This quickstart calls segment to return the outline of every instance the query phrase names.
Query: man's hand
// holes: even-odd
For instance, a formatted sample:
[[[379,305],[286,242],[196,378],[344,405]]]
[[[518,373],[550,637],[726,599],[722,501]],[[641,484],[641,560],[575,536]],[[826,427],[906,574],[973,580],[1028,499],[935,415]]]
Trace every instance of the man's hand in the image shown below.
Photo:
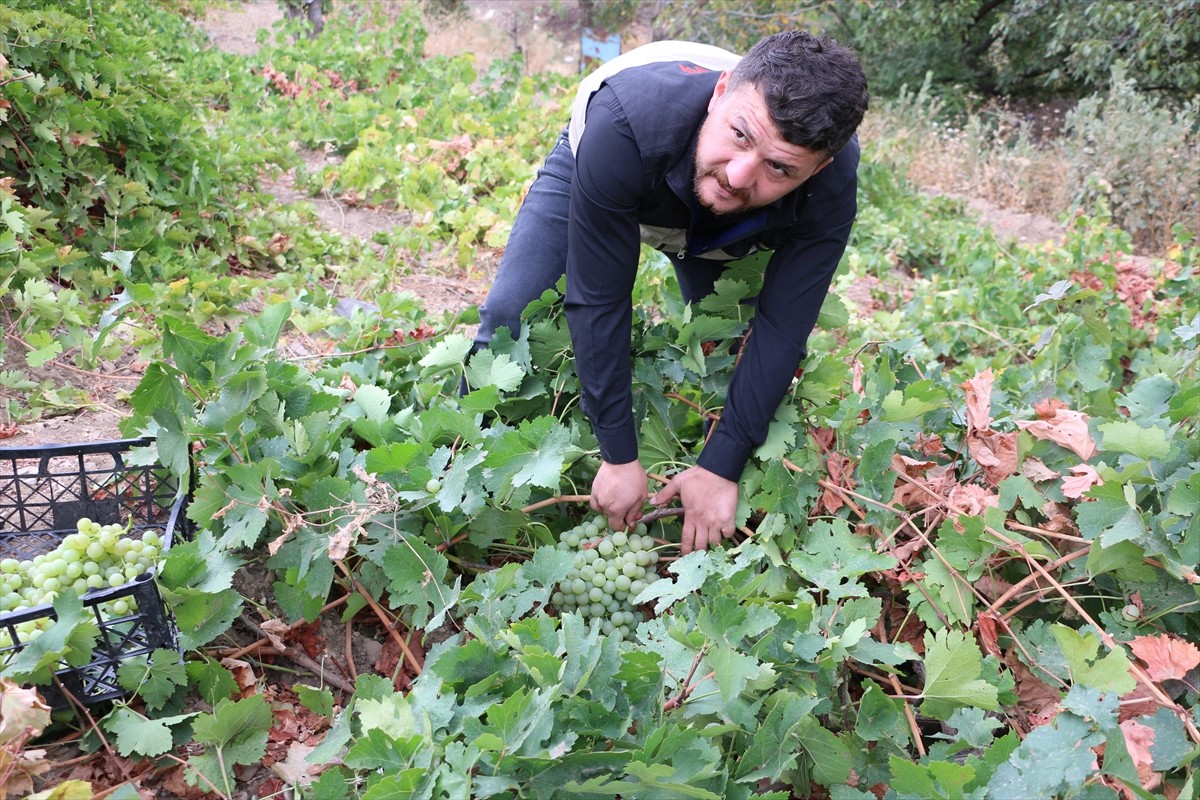
[[[611,530],[629,530],[643,517],[642,510],[648,497],[646,473],[638,461],[615,465],[603,461],[593,482],[590,507],[607,517]]]
[[[738,487],[736,482],[728,480],[701,467],[694,466],[678,474],[650,500],[653,505],[659,506],[678,496],[684,511],[684,520],[681,543],[681,550],[683,554],[717,545],[723,537],[731,537],[735,531],[734,522],[738,499]]]

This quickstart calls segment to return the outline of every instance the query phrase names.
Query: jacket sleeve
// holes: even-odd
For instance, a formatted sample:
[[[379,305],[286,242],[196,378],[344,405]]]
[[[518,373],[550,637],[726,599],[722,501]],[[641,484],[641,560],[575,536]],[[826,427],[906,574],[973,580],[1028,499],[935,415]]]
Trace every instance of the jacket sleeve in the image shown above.
[[[637,214],[644,181],[641,155],[613,92],[602,88],[592,99],[585,129],[579,143],[570,199],[565,309],[574,349],[584,411],[590,417],[603,460],[617,465],[637,460],[637,434],[632,407],[630,349],[632,309],[631,299],[639,258],[640,241]]]
[[[842,176],[832,183],[815,178],[816,186],[800,188],[810,193],[792,235],[774,252],[767,266],[750,333],[733,374],[722,414],[697,462],[701,467],[736,482],[755,447],[764,442],[770,422],[788,390],[799,365],[807,353],[806,344],[848,240],[856,212],[856,183],[857,147],[845,159],[851,163],[838,166]]]

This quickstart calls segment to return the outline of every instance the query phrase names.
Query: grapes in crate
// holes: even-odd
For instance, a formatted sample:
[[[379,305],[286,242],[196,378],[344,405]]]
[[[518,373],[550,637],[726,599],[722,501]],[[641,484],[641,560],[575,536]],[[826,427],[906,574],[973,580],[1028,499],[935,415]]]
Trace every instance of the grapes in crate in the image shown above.
[[[565,580],[558,584],[551,598],[551,604],[560,611],[573,611],[586,618],[602,620],[600,624],[603,632],[624,639],[644,620],[644,615],[632,604],[632,600],[659,577],[653,569],[659,558],[645,525],[639,524],[633,532],[609,531],[603,517],[585,522],[560,534],[558,548],[565,551],[575,551],[574,563]]]
[[[70,588],[80,597],[93,590],[123,586],[151,569],[157,562],[163,542],[155,529],[136,534],[128,527],[117,524],[103,525],[85,518],[77,522],[77,532],[67,535],[54,551],[21,561],[11,558],[0,559],[0,613],[9,613],[53,603],[61,591]],[[101,604],[100,613],[107,618],[121,618],[137,612],[136,604],[132,597],[114,599]],[[54,621],[49,616],[16,624],[16,630],[22,641],[31,640]],[[0,630],[0,648],[13,645],[8,630]]]

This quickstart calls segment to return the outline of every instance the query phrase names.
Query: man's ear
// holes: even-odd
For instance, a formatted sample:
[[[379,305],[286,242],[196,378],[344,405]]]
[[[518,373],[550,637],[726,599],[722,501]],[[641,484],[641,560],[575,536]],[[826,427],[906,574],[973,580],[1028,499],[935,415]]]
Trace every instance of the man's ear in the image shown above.
[[[831,156],[822,163],[811,173],[810,178],[814,176],[822,170],[832,162],[835,159]]]
[[[719,100],[726,92],[731,74],[729,70],[725,70],[721,74],[714,89],[713,94],[708,105],[708,110],[711,114]]]

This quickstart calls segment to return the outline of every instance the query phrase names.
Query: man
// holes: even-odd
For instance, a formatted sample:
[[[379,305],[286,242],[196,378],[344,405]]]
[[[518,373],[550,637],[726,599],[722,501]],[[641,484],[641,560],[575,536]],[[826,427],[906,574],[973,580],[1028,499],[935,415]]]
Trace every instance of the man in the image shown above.
[[[789,388],[856,215],[857,128],[867,108],[867,84],[855,55],[831,40],[795,31],[765,37],[743,59],[715,47],[679,42],[656,42],[611,60],[581,84],[569,124],[533,184],[516,219],[496,280],[483,307],[476,347],[484,347],[498,326],[518,331],[521,310],[566,272],[565,306],[585,408],[599,442],[602,464],[593,482],[591,505],[617,530],[636,524],[648,497],[646,472],[639,463],[631,390],[631,297],[642,241],[671,255],[685,301],[696,302],[711,292],[725,264],[761,250],[773,251],[722,413],[695,466],[678,474],[650,500],[656,506],[678,497],[684,511],[682,552],[706,548],[733,534],[740,474]]]

